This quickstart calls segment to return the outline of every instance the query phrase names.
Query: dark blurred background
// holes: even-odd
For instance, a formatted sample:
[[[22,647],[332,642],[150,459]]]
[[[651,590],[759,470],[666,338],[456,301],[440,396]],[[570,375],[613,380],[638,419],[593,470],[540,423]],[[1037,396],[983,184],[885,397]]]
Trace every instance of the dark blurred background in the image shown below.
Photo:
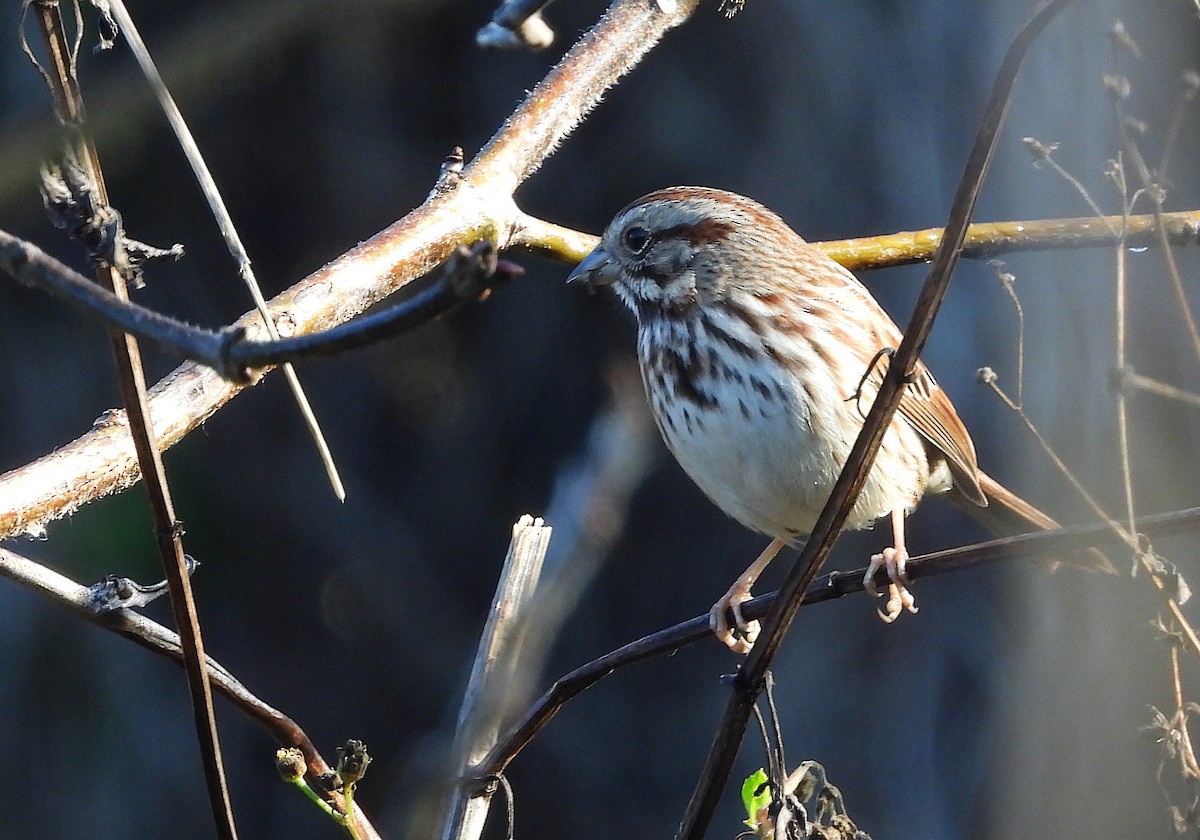
[[[551,511],[553,564],[579,556],[579,512],[597,492],[595,442],[615,416],[631,442],[643,426],[629,408],[633,322],[612,297],[563,288],[568,267],[517,254],[527,276],[486,302],[375,348],[299,368],[347,483],[348,501],[336,503],[279,375],[244,393],[165,456],[189,551],[204,563],[194,580],[209,650],[262,698],[296,718],[328,757],[345,738],[362,738],[376,759],[358,797],[386,838],[428,837],[457,706],[515,519]],[[775,669],[788,761],[820,760],[860,826],[877,838],[1168,836],[1172,831],[1156,776],[1163,751],[1139,727],[1172,704],[1168,649],[1149,625],[1156,611],[1144,583],[1020,565],[920,582],[920,613],[886,627],[863,596],[802,611]],[[997,66],[1030,3],[863,0],[833,3],[752,0],[732,21],[707,2],[620,85],[516,196],[526,211],[595,233],[631,198],[667,184],[707,184],[756,196],[814,241],[941,225]],[[221,186],[269,297],[421,203],[450,147],[475,151],[601,10],[601,3],[561,2],[547,10],[559,41],[544,54],[480,53],[472,40],[493,9],[481,0],[213,0],[200,4],[129,3]],[[204,838],[212,835],[181,671],[9,583],[0,583],[0,748],[9,758],[10,803],[0,821],[2,838]],[[670,837],[697,776],[737,658],[713,641],[620,671],[570,704],[511,766],[519,837]],[[1119,146],[1100,76],[1115,69],[1109,30],[1120,19],[1141,47],[1141,60],[1121,57],[1149,159],[1157,162],[1185,68],[1200,69],[1198,7],[1186,0],[1073,3],[1033,47],[977,214],[979,220],[1087,215],[1087,206],[1059,175],[1032,166],[1021,137],[1061,144],[1056,156],[1110,213],[1121,206],[1102,171]],[[653,439],[626,464],[632,495],[602,501],[611,544],[577,604],[563,601],[563,627],[530,691],[540,693],[556,676],[633,638],[705,611],[765,543],[713,509]],[[140,302],[210,326],[230,321],[250,306],[180,154],[124,49],[96,56],[91,12],[81,74],[112,196],[134,238],[188,247],[183,262],[155,267]],[[1006,256],[1025,312],[1025,404],[1030,415],[1110,512],[1122,510],[1110,373],[1115,356],[1114,253],[1103,250]],[[0,281],[0,470],[16,468],[75,438],[118,399],[101,329],[38,293]],[[998,400],[973,383],[976,368],[991,364],[1015,393],[1017,316],[990,267],[962,265],[925,356],[967,421],[986,469],[1069,523],[1092,518]],[[54,138],[46,90],[17,45],[18,4],[7,4],[0,70],[0,226],[82,266],[79,252],[46,222],[37,191],[37,160]],[[113,571],[147,581],[161,578],[141,487],[51,524],[46,539],[8,544],[85,584]],[[225,759],[243,837],[340,837],[342,832],[275,776],[272,739],[218,699]],[[1132,398],[1135,491],[1139,513],[1197,505],[1198,414],[1155,396]],[[1143,372],[1197,392],[1200,378],[1158,253],[1129,253],[1131,364]],[[985,534],[942,502],[929,501],[911,521],[910,546],[921,552],[971,542]],[[1171,163],[1170,210],[1200,207],[1196,110],[1183,121]],[[903,325],[925,272],[916,266],[863,277]],[[842,540],[834,565],[855,568],[882,544],[878,530]],[[734,783],[709,836],[732,837],[743,827]],[[1195,578],[1196,538],[1155,545]],[[756,738],[748,737],[735,779],[764,763]],[[1176,250],[1185,279],[1200,271],[1193,249]],[[151,380],[179,363],[148,353]],[[1185,696],[1198,700],[1194,661],[1186,662]]]

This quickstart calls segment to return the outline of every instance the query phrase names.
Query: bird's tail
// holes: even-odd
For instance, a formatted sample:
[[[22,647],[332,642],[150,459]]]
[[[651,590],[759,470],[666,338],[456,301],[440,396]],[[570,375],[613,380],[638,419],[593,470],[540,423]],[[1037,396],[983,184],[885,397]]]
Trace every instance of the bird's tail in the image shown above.
[[[982,471],[978,471],[979,486],[988,500],[987,507],[981,507],[954,491],[947,494],[949,499],[998,536],[1011,536],[1037,530],[1049,530],[1061,527],[1057,521],[1016,494]],[[1053,569],[1065,565],[1112,574],[1117,571],[1110,560],[1099,550],[1094,548],[1083,551],[1072,552],[1064,556],[1055,556],[1043,558]]]

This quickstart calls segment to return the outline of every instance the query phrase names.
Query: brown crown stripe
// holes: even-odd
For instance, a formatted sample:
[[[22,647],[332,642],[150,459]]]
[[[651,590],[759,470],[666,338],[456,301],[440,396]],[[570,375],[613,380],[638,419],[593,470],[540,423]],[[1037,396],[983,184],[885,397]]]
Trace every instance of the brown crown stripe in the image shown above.
[[[712,188],[688,186],[676,186],[662,189],[652,192],[635,200],[622,209],[616,216],[622,215],[637,206],[657,201],[675,201],[693,199],[715,200],[719,202],[746,203],[746,199]]]
[[[727,238],[737,227],[731,222],[708,218],[695,223],[682,223],[663,230],[655,236],[659,240],[680,239],[696,247],[718,243]]]

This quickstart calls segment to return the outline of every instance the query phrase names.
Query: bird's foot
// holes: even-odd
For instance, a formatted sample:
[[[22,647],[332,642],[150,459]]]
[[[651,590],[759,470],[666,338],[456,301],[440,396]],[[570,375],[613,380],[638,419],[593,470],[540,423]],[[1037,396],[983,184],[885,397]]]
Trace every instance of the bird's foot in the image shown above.
[[[891,623],[905,610],[914,614],[918,612],[914,596],[908,587],[911,582],[906,573],[906,566],[909,556],[904,548],[889,547],[872,557],[863,582],[864,588],[871,597],[881,597],[872,579],[881,567],[886,569],[889,580],[888,593],[889,597],[883,609],[876,610],[883,621]]]
[[[739,580],[710,610],[710,626],[715,635],[727,646],[736,653],[747,654],[751,649],[760,632],[760,624],[757,620],[747,621],[742,614],[741,605],[752,598],[750,587]],[[734,620],[732,626],[727,618],[731,612]]]

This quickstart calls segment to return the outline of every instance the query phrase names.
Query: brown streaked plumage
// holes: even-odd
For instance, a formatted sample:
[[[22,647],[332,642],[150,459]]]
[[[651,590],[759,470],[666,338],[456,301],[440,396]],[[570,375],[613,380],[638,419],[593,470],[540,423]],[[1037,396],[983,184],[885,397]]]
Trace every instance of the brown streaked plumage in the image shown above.
[[[648,194],[620,211],[605,231],[598,246],[568,278],[612,287],[638,318],[638,358],[651,409],[665,443],[688,474],[720,509],[747,526],[775,539],[712,611],[714,629],[735,650],[749,650],[755,628],[743,621],[738,606],[750,597],[750,586],[781,547],[810,532],[829,495],[885,373],[889,355],[903,337],[897,326],[853,274],[807,243],[771,211],[744,196],[702,187],[673,187]],[[884,619],[917,609],[906,585],[903,519],[926,494],[952,491],[973,507],[988,505],[986,490],[1000,487],[978,470],[974,444],[953,406],[925,366],[919,364],[884,438],[865,485],[845,524],[848,529],[867,528],[884,515],[891,518],[893,545],[873,557],[867,584],[876,568],[885,566],[892,581]],[[1005,490],[1000,504],[1037,527],[1053,521]],[[735,627],[730,628],[726,611],[732,606]]]

